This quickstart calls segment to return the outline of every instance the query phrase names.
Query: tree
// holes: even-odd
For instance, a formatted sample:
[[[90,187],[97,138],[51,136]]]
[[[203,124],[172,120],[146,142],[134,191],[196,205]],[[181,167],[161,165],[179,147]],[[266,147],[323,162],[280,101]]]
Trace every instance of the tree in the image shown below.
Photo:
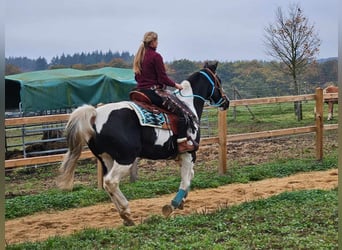
[[[297,95],[300,94],[300,90],[297,78],[315,58],[315,54],[319,53],[319,47],[321,42],[315,30],[315,26],[313,24],[309,24],[309,20],[304,16],[299,4],[290,4],[288,10],[288,16],[284,15],[283,10],[279,6],[276,12],[276,19],[274,24],[270,24],[265,29],[265,44],[268,50],[266,52],[271,56],[279,60],[286,65],[285,70],[292,76],[293,82],[293,94]],[[301,102],[295,102],[295,110],[298,120],[302,120]]]
[[[48,64],[45,58],[41,57],[39,57],[36,61],[35,71],[36,70],[46,70],[48,68]]]
[[[167,70],[169,65],[169,71],[173,71],[168,73],[175,81],[180,82],[186,79],[191,74],[200,69],[200,65],[199,67],[195,62],[185,59],[180,59],[182,60],[178,60],[174,61],[168,65],[166,65],[167,67],[166,66]]]
[[[10,75],[17,74],[21,73],[21,72],[20,68],[12,64],[6,64],[5,67],[5,75]]]
[[[132,65],[128,63],[128,62],[121,58],[113,58],[108,64],[108,66],[112,67],[123,68],[132,68]]]

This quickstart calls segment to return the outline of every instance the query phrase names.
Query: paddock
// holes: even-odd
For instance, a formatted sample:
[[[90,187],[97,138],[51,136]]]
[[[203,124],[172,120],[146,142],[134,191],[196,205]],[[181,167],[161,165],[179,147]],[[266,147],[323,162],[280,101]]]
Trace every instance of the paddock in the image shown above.
[[[240,161],[247,165],[256,166],[277,157],[278,154],[293,145],[295,152],[288,152],[295,157],[301,158],[301,151],[308,150],[308,144],[313,152],[313,158],[319,160],[317,152],[317,137],[321,135],[322,156],[321,160],[324,160],[323,148],[331,140],[324,140],[323,136],[335,131],[339,125],[325,119],[326,115],[323,111],[324,99],[323,91],[319,89],[315,94],[297,97],[277,97],[232,101],[230,105],[243,109],[246,104],[254,111],[257,106],[279,105],[279,113],[284,109],[283,103],[291,103],[300,99],[304,104],[312,102],[317,107],[320,102],[321,108],[317,108],[316,120],[310,119],[311,124],[305,126],[254,132],[253,127],[249,133],[236,133],[229,117],[229,111],[224,115],[216,110],[209,109],[208,112],[214,114],[216,128],[212,126],[210,135],[203,139],[200,146],[198,163],[203,163],[201,168],[207,169],[205,162],[217,162],[217,171],[223,175],[230,175],[229,164],[224,171],[220,169],[218,158],[221,160],[220,152],[222,143],[226,146],[226,164],[234,160]],[[226,206],[235,205],[256,199],[263,199],[282,192],[314,188],[331,189],[337,187],[337,170],[331,170],[292,176],[288,178],[273,179],[243,184],[236,184],[204,190],[194,190],[189,198],[189,202],[184,210],[180,210],[175,216],[186,215],[195,211],[199,214],[204,214],[214,211]],[[49,237],[56,235],[65,236],[81,230],[85,227],[90,228],[118,228],[122,221],[114,216],[109,219],[105,216],[112,213],[113,208],[110,203],[57,212],[48,211],[39,213],[34,215],[6,221],[6,241],[10,244],[17,242],[37,241],[45,240]],[[61,162],[63,154],[56,154],[37,157],[29,157],[6,161],[6,170],[11,171],[19,170],[26,167],[35,169]],[[132,206],[138,213],[137,221],[148,219],[150,215],[161,213],[158,204],[163,204],[171,198],[171,194],[154,199],[142,200],[132,200]],[[35,118],[31,117],[10,119],[6,120],[6,127],[16,127],[39,125],[48,118],[47,123],[56,122],[64,122],[68,119],[68,115],[53,115]],[[142,171],[154,172],[165,167],[162,162],[154,163],[162,165],[158,167],[144,160],[140,165]],[[225,139],[218,136],[222,120],[227,121],[222,125],[227,128],[223,135],[227,135]],[[91,153],[86,148],[81,155],[85,159],[90,159],[95,162]],[[264,154],[264,158],[259,161],[251,160],[253,156],[258,153]],[[305,140],[303,136],[308,136],[313,139],[304,145]],[[211,122],[211,118],[200,126],[208,127]],[[316,125],[322,126],[321,131]],[[100,180],[102,175],[98,172]],[[236,118],[239,119],[239,111]],[[221,114],[223,119],[218,118]],[[263,188],[268,186],[268,190]],[[335,143],[332,148],[336,147]]]

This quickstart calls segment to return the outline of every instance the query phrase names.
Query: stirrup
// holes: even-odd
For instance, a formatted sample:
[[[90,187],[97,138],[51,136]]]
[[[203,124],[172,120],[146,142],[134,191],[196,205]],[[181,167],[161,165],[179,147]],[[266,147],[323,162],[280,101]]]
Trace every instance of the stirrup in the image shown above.
[[[194,151],[198,149],[198,144],[192,140],[188,140],[188,138],[182,138],[177,140],[178,146],[178,152],[181,153],[189,152]],[[189,141],[193,142],[192,143],[192,145],[188,144]]]

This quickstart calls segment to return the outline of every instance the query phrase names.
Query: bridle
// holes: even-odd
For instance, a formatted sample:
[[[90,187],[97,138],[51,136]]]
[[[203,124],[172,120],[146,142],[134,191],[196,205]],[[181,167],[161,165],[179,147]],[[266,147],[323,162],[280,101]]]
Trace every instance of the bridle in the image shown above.
[[[215,73],[214,73],[208,68],[204,68],[206,69],[202,69],[199,73],[205,76],[211,84],[212,85],[212,89],[211,93],[209,97],[210,103],[211,101],[211,106],[215,106],[219,107],[220,106],[225,102],[227,101],[225,97],[225,95],[222,87],[220,81]],[[212,98],[215,90],[216,88],[219,92],[221,96],[221,97],[218,102],[215,102]],[[212,78],[208,75],[210,74],[212,77]],[[212,79],[213,77],[214,81]]]

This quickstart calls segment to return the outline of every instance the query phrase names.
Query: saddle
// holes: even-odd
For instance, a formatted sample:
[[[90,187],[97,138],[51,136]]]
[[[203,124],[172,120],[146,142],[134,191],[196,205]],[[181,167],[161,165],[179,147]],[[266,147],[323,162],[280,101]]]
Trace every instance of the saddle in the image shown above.
[[[178,135],[178,123],[179,117],[174,113],[166,109],[163,109],[157,106],[152,103],[148,96],[138,90],[132,90],[129,94],[130,100],[134,103],[132,106],[138,115],[140,122],[141,126],[148,126],[157,127],[163,129],[171,130],[174,134]]]
[[[175,96],[170,93],[170,92],[162,90],[156,90],[156,94],[158,94],[163,100],[163,106],[166,108],[161,108],[155,105],[154,106],[148,96],[136,89],[137,90],[132,90],[129,94],[130,100],[134,102],[134,103],[147,111],[151,112],[154,116],[158,117],[162,114],[165,115],[165,122],[162,128],[167,129],[171,129],[174,134],[178,135],[178,122],[181,117],[186,119],[187,128],[191,128],[195,132],[195,123],[198,123],[196,115],[181,101]]]

